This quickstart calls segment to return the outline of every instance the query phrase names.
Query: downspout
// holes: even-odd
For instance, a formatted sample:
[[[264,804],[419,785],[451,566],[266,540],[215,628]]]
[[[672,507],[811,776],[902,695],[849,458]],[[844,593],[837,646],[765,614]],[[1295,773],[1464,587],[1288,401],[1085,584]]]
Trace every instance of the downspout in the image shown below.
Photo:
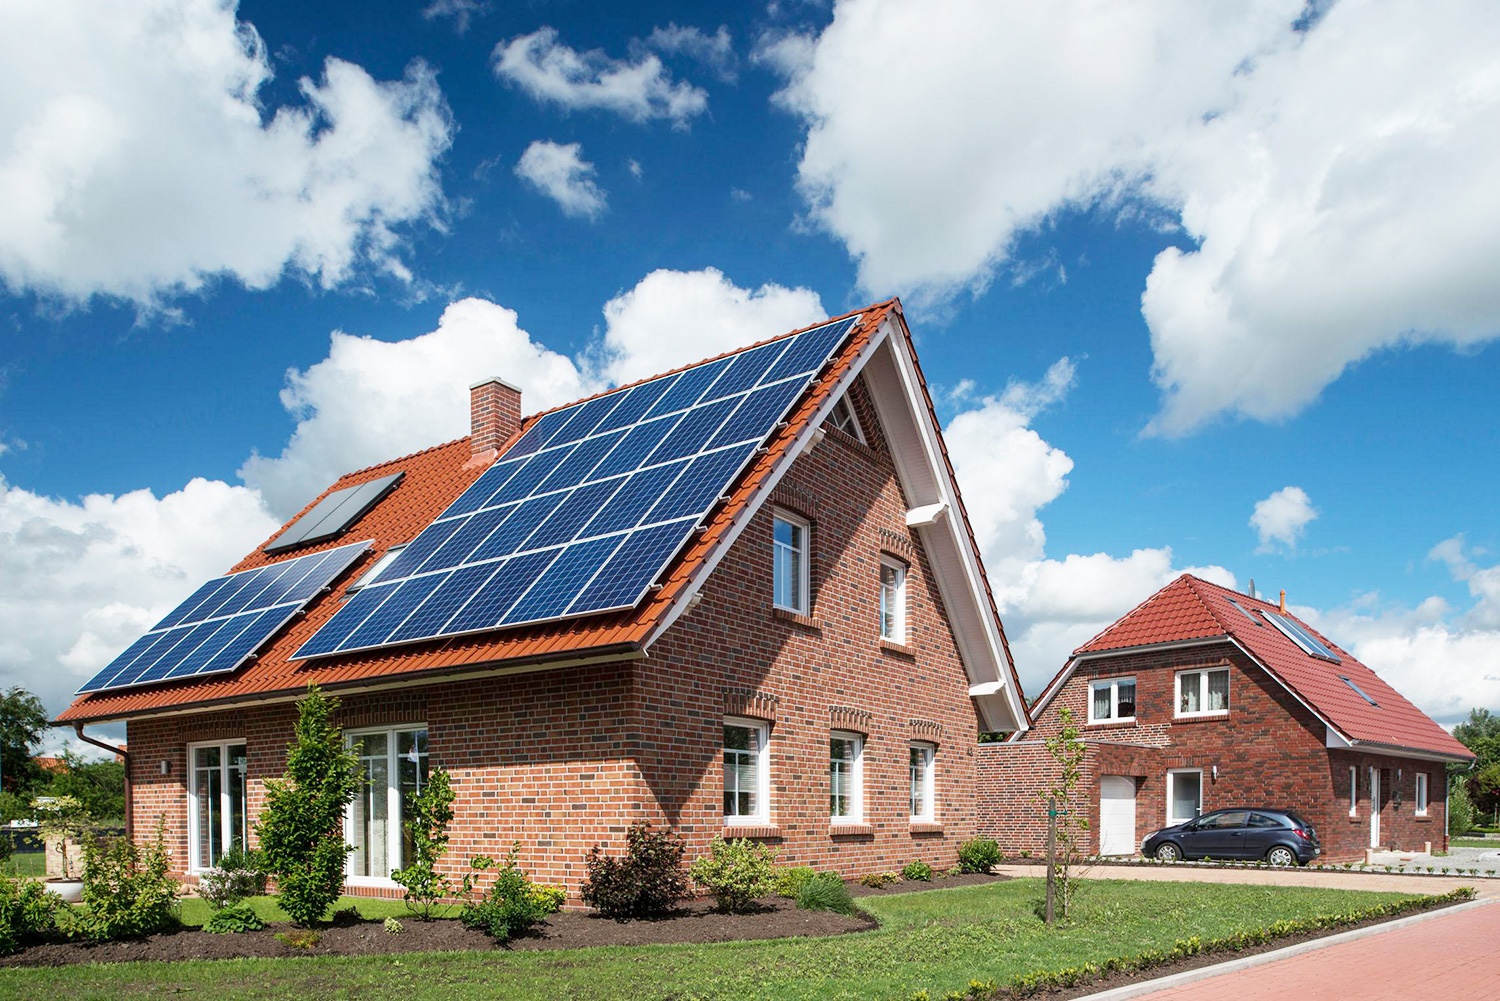
[[[132,780],[131,782],[130,753],[126,747],[117,747],[85,735],[83,731],[84,723],[78,722],[74,724],[75,734],[81,741],[110,752],[122,758],[124,763],[124,819],[126,840],[133,840]]]

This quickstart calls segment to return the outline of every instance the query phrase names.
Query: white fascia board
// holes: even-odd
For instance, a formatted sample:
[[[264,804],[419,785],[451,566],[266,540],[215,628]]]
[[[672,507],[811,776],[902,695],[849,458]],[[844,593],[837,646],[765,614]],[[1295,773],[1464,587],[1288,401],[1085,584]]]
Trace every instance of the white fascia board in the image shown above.
[[[647,651],[687,610],[717,566],[760,510],[795,461],[804,451],[818,444],[824,437],[823,423],[869,361],[889,338],[891,320],[887,317],[845,374],[828,394],[823,404],[755,492],[748,499],[724,535],[700,564],[690,581],[642,643],[642,649]]]
[[[1437,762],[1467,764],[1473,762],[1471,758],[1412,748],[1379,742],[1355,739],[1350,742],[1350,749],[1393,757],[1406,758]]]
[[[933,524],[916,528],[934,569],[939,591],[951,618],[954,635],[972,683],[998,682],[1004,685],[1008,724],[994,728],[1021,731],[1029,729],[1025,707],[986,590],[976,554],[961,519],[956,516],[936,519]],[[939,433],[922,395],[915,367],[903,336],[890,336],[886,351],[866,367],[866,382],[892,452],[893,461],[909,502],[917,509],[939,505],[957,512],[957,486],[948,475],[939,445]]]

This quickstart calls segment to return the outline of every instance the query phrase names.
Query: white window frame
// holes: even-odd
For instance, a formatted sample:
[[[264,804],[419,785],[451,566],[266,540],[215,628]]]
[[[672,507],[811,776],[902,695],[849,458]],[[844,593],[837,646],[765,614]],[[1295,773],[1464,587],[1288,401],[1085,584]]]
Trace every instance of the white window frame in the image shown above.
[[[386,856],[389,869],[394,870],[403,867],[407,861],[402,856],[404,845],[397,734],[404,732],[428,731],[429,763],[431,751],[430,731],[426,723],[404,723],[400,724],[358,728],[344,732],[345,747],[351,748],[363,737],[375,734],[387,734],[387,813]],[[398,886],[390,876],[370,876],[354,873],[355,853],[352,849],[346,858],[344,877],[346,885],[380,887]],[[350,835],[355,826],[355,804],[352,800],[345,808],[344,823],[345,842],[354,850],[354,844]]]
[[[909,743],[908,764],[909,789],[911,778],[911,770],[910,751],[920,751],[924,755],[921,765],[923,772],[920,780],[923,803],[923,810],[918,813],[910,812],[909,821],[913,823],[933,823],[936,819],[935,770],[936,745],[929,742],[915,741]]]
[[[756,734],[757,752],[756,760],[757,796],[757,812],[751,815],[723,816],[725,828],[766,826],[770,824],[770,770],[769,737],[770,724],[766,721],[752,718],[727,716],[722,719],[722,725],[747,728]],[[721,738],[721,757],[722,761],[723,742]]]
[[[1429,789],[1429,775],[1424,772],[1416,772],[1415,777],[1415,789],[1414,800],[1415,816],[1423,817],[1429,815],[1430,796]]]
[[[1172,826],[1192,820],[1203,813],[1203,768],[1179,768],[1167,770],[1166,787],[1166,802],[1165,809],[1167,826]],[[1177,775],[1194,774],[1198,779],[1198,790],[1197,809],[1194,817],[1178,818],[1173,816],[1173,805],[1175,801],[1175,782]]]
[[[1174,677],[1174,719],[1192,718],[1223,717],[1229,715],[1229,707],[1233,705],[1230,672],[1227,667],[1212,667],[1208,668],[1195,668],[1177,672]],[[1199,675],[1199,706],[1208,705],[1209,683],[1209,675],[1222,672],[1226,678],[1226,708],[1217,710],[1201,709],[1194,711],[1185,711],[1181,710],[1183,681],[1186,676]]]
[[[187,746],[188,838],[188,873],[200,873],[211,867],[201,866],[198,861],[201,836],[197,787],[198,768],[196,764],[197,750],[205,748],[218,748],[220,752],[220,797],[221,837],[226,851],[232,846],[235,834],[232,824],[232,812],[230,808],[229,763],[228,748],[235,746],[247,746],[245,788],[246,795],[245,814],[244,848],[249,849],[248,837],[250,827],[248,801],[248,744],[244,738],[191,742]]]
[[[781,509],[773,511],[773,571],[772,590],[774,606],[797,614],[810,614],[810,555],[811,525],[807,520]],[[777,587],[779,583],[776,555],[783,548],[799,555],[796,585],[800,603],[784,604],[777,600]],[[776,522],[783,522],[799,529],[802,543],[801,547],[785,546],[775,539]]]
[[[1349,766],[1348,770],[1349,774],[1349,804],[1348,815],[1351,817],[1358,817],[1358,766]]]
[[[866,440],[863,434],[859,419],[847,394],[838,400],[830,411],[827,421],[834,428],[852,437],[864,444]],[[847,422],[839,420],[840,410],[847,416]]]
[[[881,578],[878,584],[879,594],[880,638],[889,642],[901,645],[906,644],[907,630],[907,584],[909,576],[909,568],[907,564],[893,557],[881,556],[879,563],[881,570]],[[887,607],[886,609],[887,593],[884,581],[884,571],[887,569],[895,570],[897,577],[894,592],[895,607],[890,631],[886,632]]]
[[[832,754],[831,741],[835,739],[853,741],[853,760],[851,766],[849,780],[849,812],[842,816],[834,815],[830,804],[830,823],[835,825],[844,824],[860,824],[864,823],[863,769],[864,747],[865,740],[863,735],[849,731],[832,730],[830,734],[830,801],[832,797]]]
[[[1133,722],[1137,719],[1134,712],[1129,716],[1119,716],[1119,686],[1123,684],[1137,685],[1137,700],[1140,694],[1135,676],[1126,676],[1092,680],[1089,686],[1088,709],[1088,724],[1101,724]],[[1110,690],[1111,716],[1103,718],[1096,717],[1094,695],[1097,690],[1108,687]]]

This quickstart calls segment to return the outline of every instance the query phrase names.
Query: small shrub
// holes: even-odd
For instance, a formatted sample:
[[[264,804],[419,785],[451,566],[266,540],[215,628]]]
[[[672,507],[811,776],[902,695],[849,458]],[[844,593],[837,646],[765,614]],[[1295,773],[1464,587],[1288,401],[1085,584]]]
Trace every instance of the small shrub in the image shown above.
[[[868,873],[859,878],[860,885],[872,888],[880,889],[900,882],[901,876],[894,872],[883,872],[881,873]]]
[[[383,927],[386,933],[396,935],[403,933],[404,927],[400,921],[392,915],[384,920]]]
[[[508,854],[504,864],[499,868],[495,882],[480,900],[465,903],[459,918],[466,927],[484,931],[501,943],[525,932],[560,908],[562,901],[561,891],[548,887],[540,887],[530,881],[516,863],[520,848],[517,842]],[[470,863],[475,870],[484,871],[494,866],[494,860],[484,856],[476,856]]]
[[[685,845],[671,829],[656,830],[650,824],[636,824],[627,831],[627,852],[622,859],[605,855],[601,846],[595,844],[586,857],[587,877],[582,888],[582,899],[605,917],[619,921],[662,916],[674,908],[687,894],[687,882],[682,863]]]
[[[321,942],[321,933],[315,929],[302,929],[276,933],[275,938],[290,947],[301,950],[308,950],[313,948]]]
[[[331,925],[338,927],[351,927],[361,923],[365,920],[355,905],[350,905],[345,907],[334,910],[329,919]]]
[[[533,901],[545,909],[546,914],[556,913],[561,910],[566,900],[566,890],[560,887],[531,883],[529,892]]]
[[[776,874],[776,881],[775,892],[777,896],[788,899],[797,899],[801,888],[803,884],[818,875],[816,870],[809,866],[800,866],[780,869]]]
[[[212,914],[203,926],[203,931],[217,934],[238,933],[259,930],[265,928],[265,922],[248,904],[237,903],[219,909]]]
[[[998,843],[993,839],[980,837],[972,839],[961,844],[958,850],[959,868],[963,873],[989,873],[993,867],[1001,861],[1002,856]]]
[[[944,875],[949,878],[958,876],[964,874],[965,871],[961,865],[956,865],[945,871]]]
[[[1032,851],[1029,849],[1022,849],[1019,853],[1019,857],[1024,860],[1029,860],[1032,855]]]
[[[412,842],[411,861],[409,865],[392,873],[392,879],[406,889],[404,898],[411,910],[423,921],[431,920],[442,898],[454,896],[454,889],[447,877],[437,870],[438,863],[446,852],[449,840],[447,827],[454,817],[453,803],[454,799],[449,772],[441,769],[432,772],[423,788],[411,801],[411,818],[405,823]]]
[[[774,888],[776,848],[746,839],[727,841],[720,835],[716,835],[710,845],[710,854],[695,860],[690,868],[691,877],[712,894],[720,911],[734,913],[747,911],[755,898],[767,895]]]
[[[796,899],[798,909],[829,911],[846,915],[854,913],[855,905],[846,885],[838,873],[828,872],[814,875],[802,881]]]
[[[913,861],[904,866],[901,871],[902,878],[909,881],[930,882],[933,876],[933,868],[927,863],[920,861]]]
[[[246,898],[263,894],[266,888],[267,878],[263,862],[258,853],[245,851],[237,845],[221,856],[216,867],[204,871],[200,876],[198,884],[198,894],[217,909],[228,907]]]
[[[168,874],[170,858],[164,842],[164,822],[158,822],[154,840],[139,847],[127,838],[115,838],[103,844],[94,839],[86,839],[84,845],[82,900],[87,910],[80,918],[79,929],[88,938],[98,941],[147,935],[176,925],[176,882]]]
[[[60,897],[46,891],[44,884],[34,880],[13,877],[0,871],[0,954],[8,954],[54,931],[57,911],[61,903]]]

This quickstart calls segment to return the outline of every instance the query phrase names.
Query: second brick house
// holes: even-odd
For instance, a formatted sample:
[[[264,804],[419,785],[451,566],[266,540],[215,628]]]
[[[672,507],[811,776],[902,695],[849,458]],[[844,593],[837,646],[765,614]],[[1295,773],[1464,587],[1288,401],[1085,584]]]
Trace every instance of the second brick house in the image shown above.
[[[395,894],[390,874],[408,852],[400,821],[412,795],[436,766],[452,773],[456,798],[450,860],[522,844],[521,864],[576,894],[590,845],[619,846],[632,821],[673,826],[698,856],[717,833],[776,843],[784,861],[861,874],[919,859],[945,866],[976,829],[976,734],[1026,729],[1025,704],[899,302],[894,301],[525,420],[519,392],[496,379],[473,387],[473,435],[346,476],[221,580],[209,582],[96,678],[58,720],[68,725],[126,721],[131,822],[138,833],[164,819],[176,870],[191,878],[233,844],[251,842],[267,779],[281,774],[299,697],[312,682],[342,699],[341,726],[358,747],[367,785],[346,816],[351,891]]]
[[[1032,705],[1033,730],[1006,743],[980,745],[981,827],[1011,852],[1042,848],[1045,823],[1037,795],[1051,786],[1055,767],[1043,743],[1061,729],[1060,711],[1066,706],[1086,743],[1083,787],[1090,818],[1089,851],[1104,855],[1134,855],[1147,833],[1217,808],[1258,806],[1295,809],[1316,827],[1327,859],[1357,859],[1367,848],[1446,849],[1446,764],[1474,760],[1468,750],[1365,665],[1283,607],[1183,574],[1079,649]]]

